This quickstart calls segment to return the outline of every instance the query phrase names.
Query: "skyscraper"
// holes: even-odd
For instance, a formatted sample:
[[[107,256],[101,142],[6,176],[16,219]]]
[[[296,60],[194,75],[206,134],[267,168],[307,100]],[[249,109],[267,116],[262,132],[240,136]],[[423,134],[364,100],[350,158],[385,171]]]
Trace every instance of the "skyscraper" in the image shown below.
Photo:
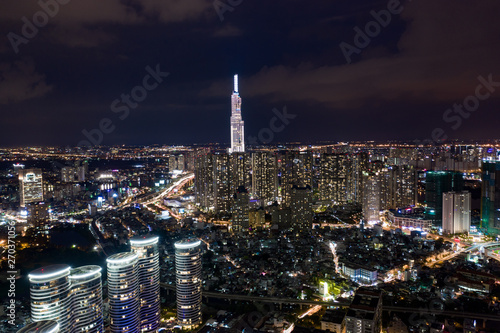
[[[435,227],[442,227],[442,213],[443,193],[453,191],[462,191],[464,187],[464,181],[463,176],[460,172],[440,171],[428,171],[426,174],[425,197],[426,208],[425,213],[425,219],[432,220]]]
[[[471,221],[471,194],[465,191],[463,192],[448,192],[443,194],[443,232],[449,234],[464,233],[469,232]]]
[[[34,270],[29,275],[30,284],[31,314],[32,320],[36,322],[50,320],[56,321],[59,326],[60,332],[77,333],[104,333],[103,320],[103,315],[101,271],[101,267],[91,265],[72,269],[66,265],[52,265]]]
[[[313,158],[311,152],[288,151],[283,155],[279,161],[280,163],[280,171],[281,177],[280,181],[281,197],[281,203],[285,206],[290,206],[290,201],[292,189],[294,185],[301,187],[309,186],[312,187],[312,176]]]
[[[141,332],[156,332],[159,326],[160,320],[160,273],[158,243],[158,236],[136,236],[130,240],[131,246],[131,250],[138,255],[138,267],[139,287],[140,309],[140,326]]]
[[[178,324],[183,326],[188,329],[198,326],[201,322],[201,289],[202,277],[201,272],[202,268],[201,259],[201,251],[199,247],[202,241],[197,240],[184,240],[179,242],[175,243],[175,258],[176,280],[177,314]]]
[[[266,152],[257,152],[252,154],[252,197],[260,200],[261,205],[265,206],[269,206],[277,200],[278,191],[277,168],[277,160],[274,154]]]
[[[43,201],[43,190],[42,171],[39,169],[27,169],[23,170],[20,170],[18,175],[20,183],[20,206],[24,208],[28,203],[37,202]]]
[[[71,332],[71,289],[69,276],[70,274],[70,267],[62,264],[58,264],[36,269],[29,274],[30,286],[31,318],[34,322],[49,320],[54,320],[58,322],[61,332]]]
[[[250,201],[249,198],[249,194],[246,188],[241,185],[237,190],[233,197],[233,205],[231,223],[232,221],[232,230],[235,232],[244,231],[248,231],[249,227],[249,205]]]
[[[382,178],[380,172],[364,172],[363,183],[364,188],[363,191],[363,203],[362,208],[363,214],[365,221],[370,222],[376,222],[380,221],[379,213],[382,208],[382,201],[381,197],[382,187]]]
[[[107,258],[108,293],[109,303],[110,328],[112,333],[125,332],[139,332],[140,326],[139,279],[137,273],[138,253],[126,252],[113,255]]]
[[[103,319],[103,305],[102,292],[101,267],[93,265],[89,265],[72,269],[69,276],[71,287],[71,305],[72,311],[71,320],[72,328],[71,332],[76,333],[99,333],[104,332]]]
[[[298,231],[308,230],[312,229],[313,216],[312,199],[312,191],[310,186],[301,187],[294,185],[292,188],[290,203],[291,213],[291,224],[292,228]]]
[[[229,151],[231,153],[241,152],[245,152],[244,133],[244,121],[242,120],[241,109],[241,98],[238,91],[238,75],[234,75],[234,89],[233,93],[231,97],[231,102],[232,112],[230,121],[231,123],[231,147]]]
[[[482,169],[482,185],[481,208],[481,227],[485,229],[491,235],[500,235],[500,162],[488,162],[484,161]]]
[[[47,320],[45,321],[41,321],[32,323],[17,331],[17,333],[57,333],[61,332],[59,329],[59,325],[56,321],[52,320]]]
[[[323,201],[330,201],[337,205],[342,204],[347,202],[348,176],[349,169],[348,160],[348,156],[344,154],[321,154],[320,163],[319,188],[319,198]]]

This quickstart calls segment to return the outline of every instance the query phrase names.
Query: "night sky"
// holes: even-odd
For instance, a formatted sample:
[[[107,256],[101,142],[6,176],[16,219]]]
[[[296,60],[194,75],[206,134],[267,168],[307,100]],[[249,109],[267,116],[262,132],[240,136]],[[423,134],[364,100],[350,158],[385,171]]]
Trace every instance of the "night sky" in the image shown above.
[[[272,142],[298,141],[383,140],[429,139],[435,127],[451,139],[500,139],[500,54],[499,1],[423,0],[404,1],[328,0],[305,1],[291,0],[59,0],[58,9],[54,7],[55,0],[42,0],[54,17],[41,13],[42,7],[36,0],[0,0],[0,25],[2,42],[0,46],[0,146],[54,145],[73,146],[86,139],[82,131],[97,128],[104,121],[107,133],[103,133],[101,144],[152,144],[229,143],[230,99],[233,75],[239,73],[243,115],[247,136],[258,136],[259,131],[270,126],[274,108],[296,115],[280,132],[275,133]],[[145,82],[151,89],[142,97],[143,88],[134,89],[143,100],[129,108],[120,101],[122,94],[127,95],[157,68],[166,73],[159,76],[159,84],[151,77]],[[465,100],[473,111],[458,113],[446,110]],[[360,30],[364,33],[367,23],[371,37],[354,39]],[[488,88],[480,85],[479,76],[491,81]],[[37,32],[29,28],[34,19],[40,25]],[[375,22],[374,13],[381,13],[379,19],[385,26]],[[482,100],[474,97],[478,89]],[[350,63],[344,54],[348,48]]]

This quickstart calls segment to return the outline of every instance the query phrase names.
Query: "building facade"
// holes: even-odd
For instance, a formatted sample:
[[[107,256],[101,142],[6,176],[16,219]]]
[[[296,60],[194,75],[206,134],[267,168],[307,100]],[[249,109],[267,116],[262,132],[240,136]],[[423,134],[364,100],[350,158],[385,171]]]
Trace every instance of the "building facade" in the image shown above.
[[[138,261],[138,253],[125,252],[115,254],[107,258],[108,295],[109,303],[110,330],[112,333],[125,332],[140,332],[140,311],[139,284],[138,269],[137,265]]]
[[[156,332],[160,324],[160,272],[158,242],[159,238],[156,236],[147,235],[149,236],[136,236],[130,240],[131,248],[131,252],[138,254],[137,270],[139,281],[140,315],[140,328],[141,332]]]
[[[469,233],[471,222],[471,196],[470,192],[463,191],[465,192],[447,192],[443,194],[443,216],[442,218],[443,232],[448,234]]]
[[[201,292],[202,276],[201,249],[200,250],[201,241],[186,240],[175,243],[175,258],[176,280],[177,314],[178,324],[188,329],[190,329],[200,325],[202,320],[201,313],[201,304],[202,290]]]
[[[20,184],[20,206],[24,208],[28,204],[34,202],[40,202],[44,200],[43,189],[43,182],[42,171],[39,169],[24,169],[19,171],[18,176]]]

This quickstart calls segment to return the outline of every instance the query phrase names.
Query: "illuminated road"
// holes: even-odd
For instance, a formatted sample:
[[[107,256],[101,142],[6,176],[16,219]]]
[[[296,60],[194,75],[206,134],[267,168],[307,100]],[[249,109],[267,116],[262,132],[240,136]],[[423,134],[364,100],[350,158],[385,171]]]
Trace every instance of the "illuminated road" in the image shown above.
[[[143,198],[132,202],[145,205],[151,204],[162,199],[163,197],[168,196],[177,189],[177,191],[185,185],[189,181],[194,178],[194,173],[189,173],[180,179],[176,181],[158,194],[150,198]],[[118,209],[122,209],[126,207],[129,203],[127,199],[125,202],[119,205]]]

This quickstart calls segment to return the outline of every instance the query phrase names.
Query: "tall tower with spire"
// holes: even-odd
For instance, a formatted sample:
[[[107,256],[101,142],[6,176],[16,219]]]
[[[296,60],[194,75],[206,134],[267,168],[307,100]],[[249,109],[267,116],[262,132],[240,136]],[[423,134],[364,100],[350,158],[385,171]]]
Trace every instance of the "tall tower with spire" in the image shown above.
[[[241,109],[241,98],[238,91],[238,75],[234,75],[234,90],[231,99],[232,112],[231,117],[231,147],[229,150],[230,153],[245,152],[244,135],[244,121],[242,120]]]

